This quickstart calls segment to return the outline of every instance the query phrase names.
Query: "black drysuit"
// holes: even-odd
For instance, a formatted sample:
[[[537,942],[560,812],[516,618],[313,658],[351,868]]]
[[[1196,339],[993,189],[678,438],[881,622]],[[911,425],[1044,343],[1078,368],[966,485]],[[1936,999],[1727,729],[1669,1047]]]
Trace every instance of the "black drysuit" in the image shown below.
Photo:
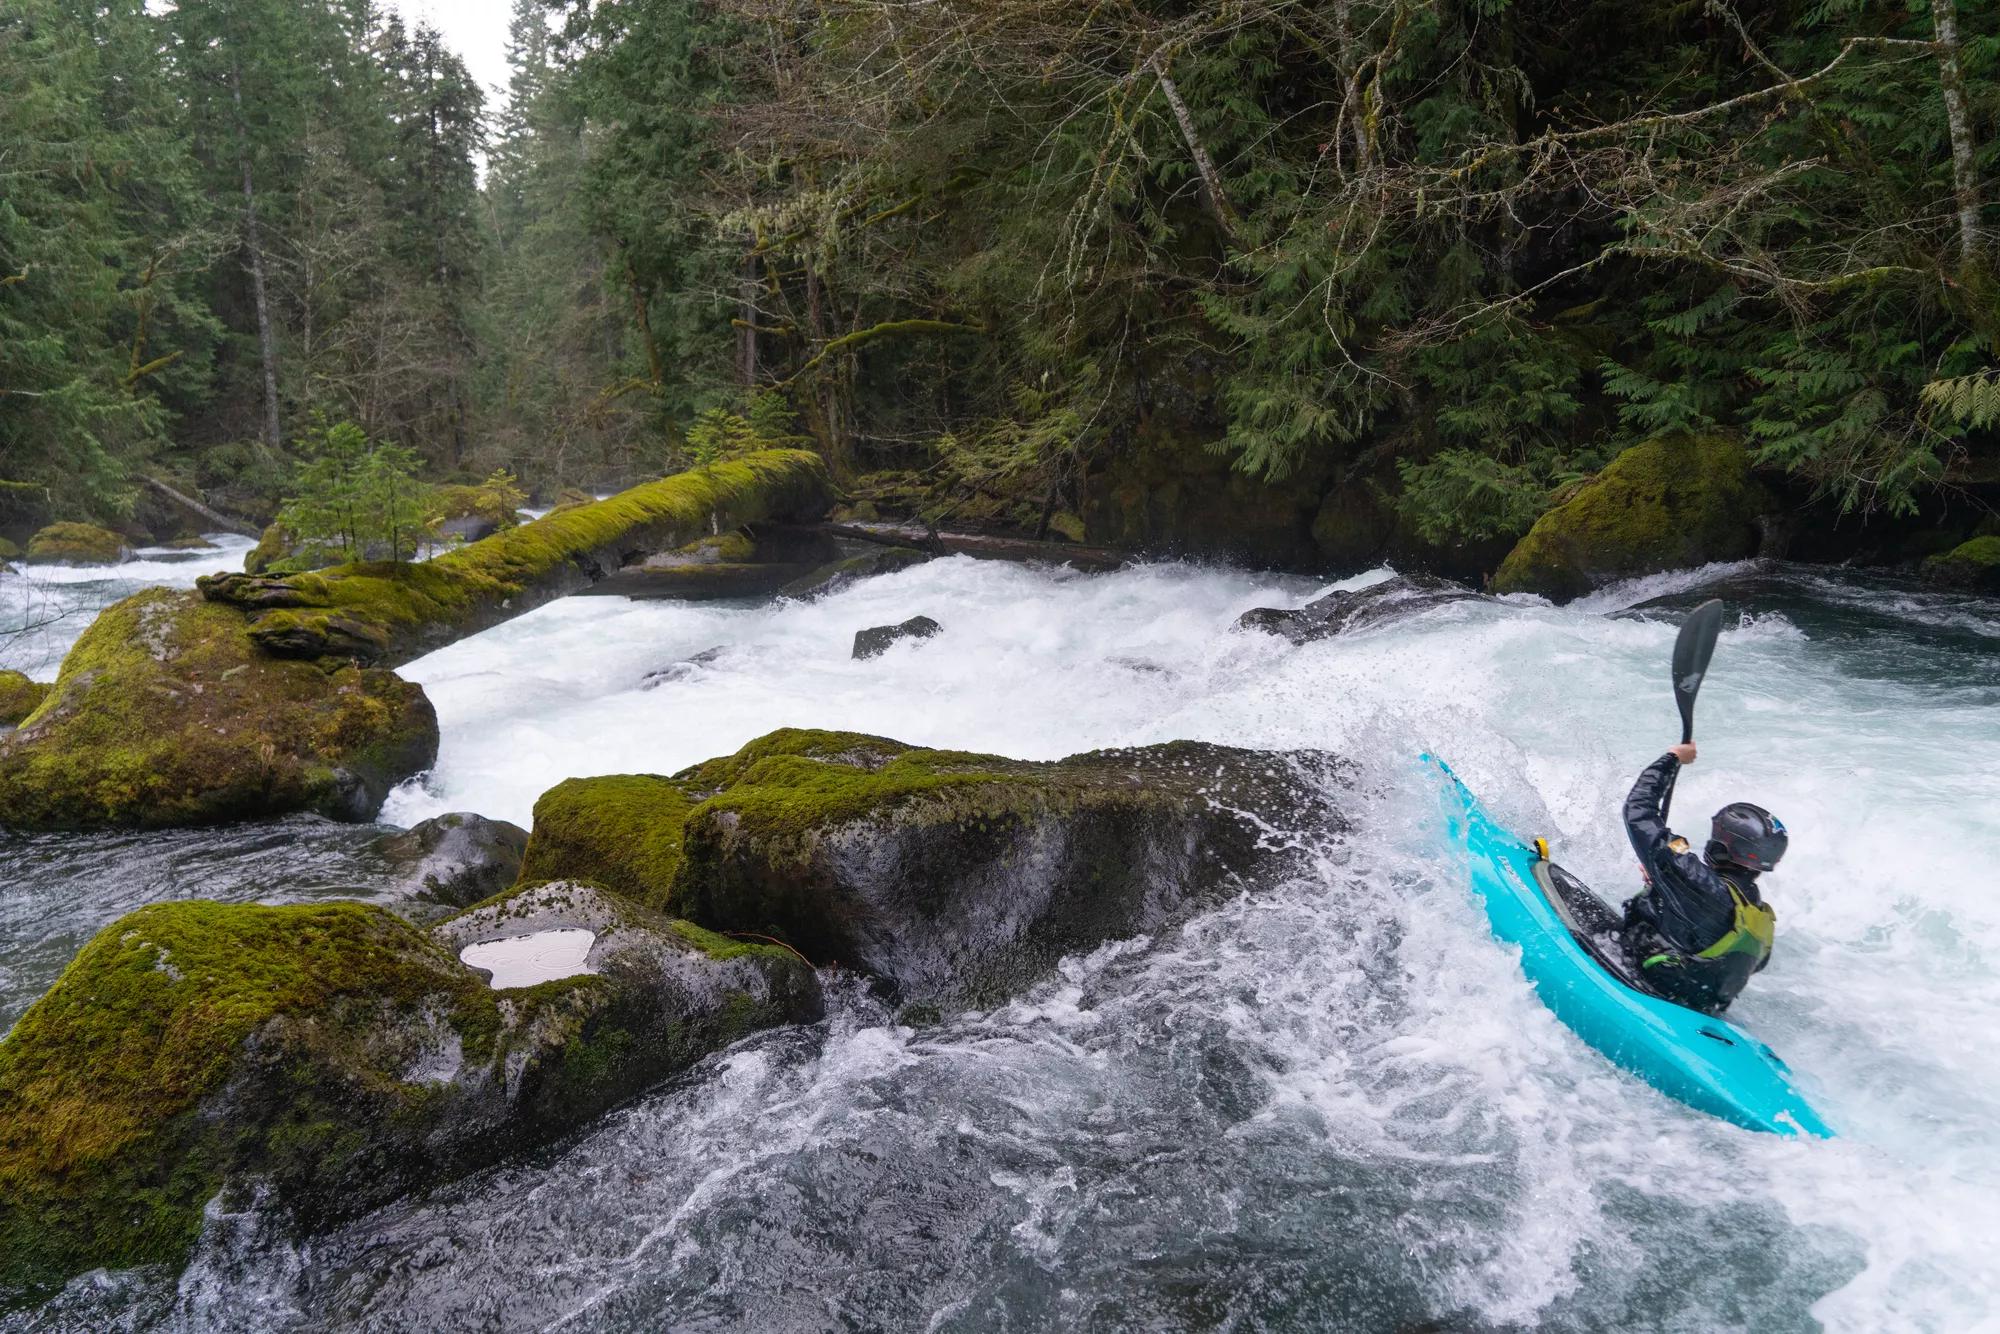
[[[1669,1000],[1711,1013],[1721,1013],[1748,981],[1749,971],[1736,967],[1717,967],[1695,957],[1736,928],[1736,907],[1730,884],[1751,904],[1761,904],[1754,873],[1730,865],[1726,877],[1667,828],[1660,806],[1680,765],[1670,752],[1646,768],[1636,781],[1623,807],[1628,836],[1646,874],[1647,888],[1625,903],[1624,947],[1649,986]],[[1769,960],[1767,955],[1750,971],[1760,971]]]

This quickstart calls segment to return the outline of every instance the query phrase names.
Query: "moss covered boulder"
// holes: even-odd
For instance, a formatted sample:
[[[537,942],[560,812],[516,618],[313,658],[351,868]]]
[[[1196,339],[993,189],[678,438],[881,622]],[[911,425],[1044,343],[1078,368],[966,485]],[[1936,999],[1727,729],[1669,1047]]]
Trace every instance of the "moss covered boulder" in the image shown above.
[[[582,884],[529,886],[426,933],[380,908],[347,902],[278,908],[193,902],[146,907],[103,929],[0,1045],[0,1305],[32,1300],[74,1275],[98,1267],[185,1263],[209,1199],[245,1197],[260,1187],[306,1232],[560,1135],[751,1030],[818,1016],[817,979],[789,953],[735,942],[653,916]],[[497,989],[457,957],[466,946],[555,928],[592,932],[582,972],[522,988]]]
[[[1630,447],[1567,500],[1541,516],[1503,561],[1493,580],[1494,592],[1533,592],[1560,600],[1577,597],[1603,582],[1676,568],[1746,558],[1759,551],[1761,518],[1776,509],[1775,498],[1752,474],[1749,454],[1736,442],[1726,438],[1675,436]]]
[[[1929,559],[1924,563],[1923,572],[1927,580],[1946,587],[2000,594],[2000,536],[1984,536],[1974,538]]]
[[[444,485],[434,490],[429,517],[434,529],[442,538],[471,542],[516,526],[520,521],[518,507],[524,497],[518,489],[502,479],[482,483]]]
[[[349,819],[371,816],[394,784],[430,765],[439,742],[435,713],[421,689],[384,670],[277,659],[257,648],[239,611],[186,592],[153,588],[105,609],[65,658],[51,694],[24,726],[0,739],[0,824],[20,828],[142,827],[210,823],[306,810]]]
[[[210,575],[199,582],[204,597],[248,612],[251,638],[270,653],[284,657],[354,659],[393,666],[510,619],[554,599],[584,590],[629,564],[754,520],[817,518],[831,504],[831,483],[820,457],[805,451],[773,449],[632,488],[603,501],[560,511],[413,565],[370,562],[279,578],[244,575]]]
[[[35,682],[18,670],[0,670],[0,727],[16,727],[38,708],[51,689],[49,683]]]
[[[130,549],[124,537],[111,530],[84,523],[64,522],[49,525],[34,534],[27,546],[24,557],[28,563],[89,565],[117,563],[130,555]]]
[[[1342,825],[1329,793],[1335,766],[1325,756],[1276,754],[1189,743],[1090,753],[1047,764],[924,749],[859,734],[784,730],[679,775],[574,779],[551,790],[539,801],[523,876],[589,875],[611,888],[710,928],[781,938],[819,964],[837,962],[883,980],[907,1000],[993,1001],[1040,977],[1065,955],[1158,927],[1177,913],[1281,867],[1288,857],[1272,827],[1325,831]]]

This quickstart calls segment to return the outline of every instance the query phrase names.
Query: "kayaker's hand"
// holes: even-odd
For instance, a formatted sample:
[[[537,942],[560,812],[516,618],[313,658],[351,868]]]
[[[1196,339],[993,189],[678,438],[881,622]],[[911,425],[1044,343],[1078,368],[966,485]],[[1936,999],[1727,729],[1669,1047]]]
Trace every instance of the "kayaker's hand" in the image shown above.
[[[1668,753],[1675,757],[1681,765],[1686,766],[1695,762],[1697,752],[1696,747],[1693,743],[1682,743],[1669,747]]]

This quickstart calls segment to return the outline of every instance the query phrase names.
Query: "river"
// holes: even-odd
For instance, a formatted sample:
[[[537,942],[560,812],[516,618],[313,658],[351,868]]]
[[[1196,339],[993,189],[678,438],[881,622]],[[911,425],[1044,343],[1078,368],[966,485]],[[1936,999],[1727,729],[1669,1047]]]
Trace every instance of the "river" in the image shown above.
[[[569,775],[679,769],[782,725],[839,727],[1029,759],[1175,738],[1338,751],[1358,764],[1350,832],[1278,828],[1306,867],[1153,938],[1107,945],[1007,1006],[912,1029],[853,984],[836,982],[826,1023],[752,1037],[559,1145],[297,1244],[258,1211],[212,1215],[194,1264],[178,1282],[148,1273],[89,1276],[14,1324],[22,1328],[756,1330],[1970,1330],[2000,1308],[2000,963],[2000,604],[1849,573],[1787,566],[1718,567],[1624,584],[1562,609],[1531,600],[1461,603],[1305,648],[1229,628],[1247,607],[1303,603],[1323,582],[1167,563],[1096,576],[953,558],[869,582],[810,606],[564,600],[412,664],[444,724],[438,768],[390,798],[387,823],[463,808],[527,823],[536,794]],[[1437,752],[1515,829],[1549,836],[1560,859],[1611,894],[1634,880],[1616,809],[1634,774],[1679,735],[1666,672],[1675,614],[1714,592],[1731,611],[1700,704],[1701,760],[1678,785],[1681,826],[1740,796],[1772,807],[1793,833],[1789,860],[1765,885],[1780,919],[1777,955],[1731,1016],[1784,1054],[1840,1137],[1804,1143],[1754,1135],[1681,1107],[1612,1068],[1551,1018],[1486,928],[1414,756]],[[305,819],[214,832],[17,838],[0,844],[0,1023],[12,1022],[92,930],[142,901],[188,895],[268,900],[387,891],[366,844],[380,830]],[[55,575],[36,596],[102,599],[133,579],[187,580],[199,562]],[[864,663],[848,659],[853,631],[924,612],[945,632]],[[81,613],[0,656],[46,679]],[[721,649],[650,690],[646,673]]]

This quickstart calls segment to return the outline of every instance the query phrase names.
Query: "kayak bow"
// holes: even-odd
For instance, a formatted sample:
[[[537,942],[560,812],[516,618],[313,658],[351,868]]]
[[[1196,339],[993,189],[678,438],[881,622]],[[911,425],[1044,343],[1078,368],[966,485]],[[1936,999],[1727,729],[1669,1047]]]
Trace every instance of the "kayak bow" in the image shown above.
[[[1638,990],[1616,976],[1574,935],[1536,873],[1543,854],[1496,823],[1443,762],[1424,756],[1448,780],[1447,820],[1452,836],[1468,853],[1472,886],[1485,907],[1495,936],[1520,947],[1522,970],[1550,1010],[1589,1045],[1658,1090],[1690,1106],[1749,1129],[1785,1135],[1831,1137],[1832,1132],[1795,1086],[1788,1068],[1772,1049],[1723,1019],[1688,1009]]]

